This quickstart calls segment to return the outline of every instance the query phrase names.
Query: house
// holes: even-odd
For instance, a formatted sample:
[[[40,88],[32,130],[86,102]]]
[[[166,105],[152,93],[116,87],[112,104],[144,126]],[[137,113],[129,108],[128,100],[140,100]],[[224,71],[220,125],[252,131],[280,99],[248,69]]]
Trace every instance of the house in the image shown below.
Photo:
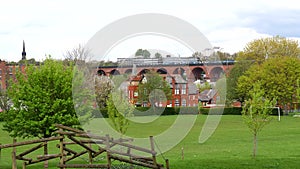
[[[199,94],[199,101],[202,105],[204,107],[215,107],[217,105],[217,101],[219,98],[219,97],[218,93],[216,89],[207,89],[203,91]]]
[[[176,107],[183,106],[181,107],[192,106],[197,106],[198,104],[198,90],[195,84],[194,83],[190,83],[186,80],[179,74],[160,74],[163,78],[169,84],[170,88],[172,91],[172,95],[171,99],[166,101],[167,102],[154,103],[159,107]],[[139,103],[138,100],[138,85],[141,83],[146,82],[146,75],[138,75],[129,78],[128,93],[128,97],[131,103],[136,105],[137,106],[150,106],[150,103]]]

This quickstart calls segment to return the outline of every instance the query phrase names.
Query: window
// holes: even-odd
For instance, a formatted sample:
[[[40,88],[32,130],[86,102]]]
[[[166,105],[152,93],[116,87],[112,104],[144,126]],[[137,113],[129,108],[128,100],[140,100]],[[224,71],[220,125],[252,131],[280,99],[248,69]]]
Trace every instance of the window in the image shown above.
[[[182,101],[181,106],[186,107],[186,99],[182,99]]]
[[[136,91],[134,91],[134,97],[137,97],[138,96],[138,92]]]
[[[180,105],[179,99],[176,99],[175,102],[175,106],[177,107],[181,106]]]
[[[180,86],[181,85],[177,84],[175,86],[175,94],[180,94]]]
[[[186,94],[186,84],[182,84],[182,87],[181,94]]]

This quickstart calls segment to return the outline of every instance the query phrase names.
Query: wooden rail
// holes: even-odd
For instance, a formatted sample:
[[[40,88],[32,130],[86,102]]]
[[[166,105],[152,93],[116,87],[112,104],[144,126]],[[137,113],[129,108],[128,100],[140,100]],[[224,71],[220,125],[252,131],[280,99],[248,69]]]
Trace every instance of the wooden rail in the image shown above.
[[[62,124],[57,124],[56,126],[59,130],[55,132],[60,135],[59,136],[34,140],[25,141],[21,142],[16,142],[16,140],[11,144],[0,144],[0,154],[2,149],[7,148],[13,148],[12,155],[12,169],[17,169],[17,165],[16,160],[20,160],[23,161],[23,169],[26,169],[26,166],[48,160],[59,158],[59,164],[56,166],[61,169],[70,168],[111,168],[113,164],[111,163],[115,160],[127,163],[131,165],[137,165],[150,168],[157,169],[163,169],[165,165],[157,163],[156,157],[157,153],[155,150],[154,141],[153,137],[150,137],[150,149],[145,148],[137,146],[132,144],[133,139],[114,139],[108,135],[100,136],[85,132],[84,131],[61,125]],[[55,147],[59,150],[57,154],[51,154],[37,155],[36,158],[30,158],[26,156],[33,152],[38,150],[48,145],[50,141],[60,141]],[[88,164],[66,164],[71,161],[87,153],[88,159]],[[94,158],[102,154],[106,156],[106,164],[94,164]],[[16,151],[16,147],[34,144],[38,144],[28,149],[17,155]],[[134,154],[135,151],[143,152],[143,154],[149,154],[149,156],[143,156]],[[82,150],[74,149],[74,146],[66,147],[70,145],[74,145],[80,146]],[[113,147],[117,146],[123,150],[125,149],[125,153]],[[165,168],[169,169],[169,162],[167,159]]]

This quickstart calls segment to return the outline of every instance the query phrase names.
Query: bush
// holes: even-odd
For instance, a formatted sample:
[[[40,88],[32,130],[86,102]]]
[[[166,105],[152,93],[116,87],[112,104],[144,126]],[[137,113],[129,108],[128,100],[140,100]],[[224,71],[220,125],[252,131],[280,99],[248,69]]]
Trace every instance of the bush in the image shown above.
[[[136,116],[143,116],[160,115],[177,115],[179,111],[172,107],[156,107],[154,112],[153,109],[149,107],[136,107],[133,113],[135,117]]]
[[[198,107],[178,107],[180,108],[175,108],[177,112],[177,114],[198,114]]]
[[[220,114],[227,115],[241,115],[242,109],[243,108],[235,107],[225,107],[227,108],[200,108],[200,114],[203,114],[208,115],[209,113],[210,112],[210,114],[217,114],[222,115]],[[212,109],[211,113],[210,111],[211,109]],[[222,112],[223,110],[223,114]]]
[[[134,116],[141,116],[158,115],[170,115],[187,114],[198,114],[198,108],[196,107],[157,107],[155,108],[155,112],[151,111],[154,110],[149,107],[137,107],[134,112]]]
[[[242,113],[242,108],[240,107],[225,107],[223,111],[223,115],[241,115]],[[211,110],[209,109],[215,109],[210,113],[213,114],[220,114],[223,108],[200,108],[200,114],[208,115],[209,111]],[[278,114],[278,110],[277,108],[273,108],[271,115],[273,115],[277,116]],[[283,113],[281,109],[280,110],[280,114],[282,115]],[[218,111],[219,110],[221,111]]]
[[[271,115],[278,116],[278,110],[277,108],[273,108],[272,113],[271,111]],[[279,110],[280,111],[280,115],[283,115],[283,112],[281,108]]]

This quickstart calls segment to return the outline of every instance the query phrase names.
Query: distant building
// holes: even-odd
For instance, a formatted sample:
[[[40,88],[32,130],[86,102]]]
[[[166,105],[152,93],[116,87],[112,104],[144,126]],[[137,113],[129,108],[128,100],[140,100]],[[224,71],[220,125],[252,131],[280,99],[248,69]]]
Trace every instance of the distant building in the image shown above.
[[[12,79],[12,80],[16,78],[16,72],[20,71],[25,72],[25,66],[26,65],[13,62],[8,62],[1,60],[0,61],[0,89],[2,90],[6,90],[9,84],[10,79]],[[21,60],[26,60],[25,42],[23,40],[23,45],[22,56]]]
[[[197,106],[198,104],[198,99],[199,93],[197,88],[195,84],[191,83],[188,83],[181,75],[177,74],[160,74],[160,76],[163,76],[163,79],[168,82],[169,85],[172,90],[172,94],[171,99],[166,101],[166,102],[159,103],[158,102],[156,106],[161,107],[178,107]],[[136,105],[137,106],[150,106],[150,104],[148,103],[139,103],[138,100],[138,88],[139,84],[143,82],[145,75],[140,75],[136,76],[130,77],[129,81],[128,90],[128,97],[131,103]]]

